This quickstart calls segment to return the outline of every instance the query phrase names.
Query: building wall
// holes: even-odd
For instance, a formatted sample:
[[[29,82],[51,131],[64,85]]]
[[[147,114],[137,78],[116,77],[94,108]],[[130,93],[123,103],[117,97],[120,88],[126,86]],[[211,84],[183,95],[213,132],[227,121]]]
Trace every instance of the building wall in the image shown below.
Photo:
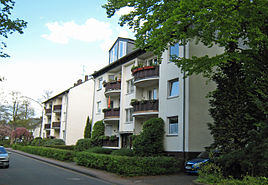
[[[120,122],[119,131],[120,132],[134,132],[134,122],[135,121],[126,123],[126,109],[131,108],[133,107],[130,105],[131,99],[134,99],[135,97],[135,86],[134,88],[134,92],[130,93],[127,93],[127,81],[128,81],[134,78],[133,77],[131,73],[131,69],[136,60],[133,60],[122,66],[122,72],[121,89],[121,93],[120,98],[121,96],[120,103],[120,119],[119,124]]]
[[[183,145],[183,108],[183,84],[182,82],[183,74],[177,66],[173,63],[169,61],[169,51],[165,51],[162,56],[163,59],[160,65],[160,69],[159,90],[159,116],[164,120],[165,124],[164,150],[172,152],[176,151],[182,151]],[[171,98],[168,98],[168,83],[170,80],[179,78],[179,96]],[[168,118],[174,116],[178,116],[178,135],[169,135],[169,127]],[[184,53],[179,52],[179,56],[182,57]],[[182,51],[183,47],[180,45],[179,51]]]
[[[74,87],[69,90],[68,97],[67,113],[62,117],[62,122],[61,126],[64,127],[60,130],[65,130],[64,138],[67,145],[74,145],[77,141],[78,140],[84,138],[84,131],[86,124],[87,117],[92,118],[93,93],[93,87],[94,83],[93,80],[88,80],[81,84]],[[64,125],[64,117],[68,118],[67,119]]]
[[[207,123],[213,121],[209,114],[209,101],[206,97],[209,92],[213,91],[217,86],[211,81],[210,82],[205,78],[201,75],[193,75],[189,77],[189,95],[188,99],[189,103],[189,112],[188,119],[189,117],[188,134],[188,145],[186,150],[190,152],[196,152],[205,151],[204,147],[210,146],[213,141],[213,139],[208,128]],[[189,57],[195,56],[200,57],[206,55],[210,56],[214,56],[217,54],[223,53],[223,49],[216,46],[209,48],[200,43],[196,45],[195,41],[191,41],[189,45]]]

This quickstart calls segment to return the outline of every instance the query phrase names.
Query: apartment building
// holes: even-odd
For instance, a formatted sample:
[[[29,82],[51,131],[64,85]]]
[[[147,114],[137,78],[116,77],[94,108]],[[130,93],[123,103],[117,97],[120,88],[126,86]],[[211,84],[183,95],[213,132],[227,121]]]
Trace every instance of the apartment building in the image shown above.
[[[87,117],[91,118],[92,114],[93,90],[92,90],[94,81],[90,80],[88,76],[85,77],[84,83],[80,78],[74,86],[47,100],[43,102],[45,110],[44,113],[43,120],[42,137],[45,138],[49,137],[63,139],[67,145],[73,145],[80,139],[84,137],[84,131],[86,123]]]
[[[161,63],[157,59],[152,53],[144,51],[140,49],[134,49],[133,41],[128,39],[118,38],[110,50],[109,65],[92,74],[94,79],[93,118],[93,123],[100,120],[104,120],[105,126],[105,135],[109,136],[113,136],[117,138],[114,143],[107,143],[106,147],[118,148],[125,147],[131,147],[131,141],[130,136],[139,134],[141,132],[143,123],[147,120],[154,117],[161,117],[165,123],[165,127],[164,148],[166,152],[185,153],[191,153],[203,151],[205,147],[211,145],[212,139],[206,124],[211,121],[208,111],[209,106],[208,101],[205,97],[207,93],[215,88],[214,83],[207,83],[207,80],[200,75],[195,75],[185,78],[185,73],[170,61],[172,55],[188,58],[194,56],[200,56],[207,55],[212,56],[223,52],[222,48],[216,47],[208,48],[201,44],[196,45],[195,41],[190,42],[184,47],[178,43],[170,47],[163,53]]]

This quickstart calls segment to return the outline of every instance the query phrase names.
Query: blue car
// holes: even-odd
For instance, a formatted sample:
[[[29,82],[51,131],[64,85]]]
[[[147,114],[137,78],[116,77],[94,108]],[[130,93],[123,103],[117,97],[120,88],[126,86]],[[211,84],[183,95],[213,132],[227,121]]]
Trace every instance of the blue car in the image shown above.
[[[186,162],[185,161],[184,169],[186,173],[188,173],[197,174],[199,169],[200,169],[200,165],[205,163],[209,162],[210,158],[209,160],[209,153],[207,152],[201,152],[197,157],[197,158],[190,160]]]
[[[0,166],[7,168],[9,167],[9,154],[2,145],[1,147],[0,145]]]

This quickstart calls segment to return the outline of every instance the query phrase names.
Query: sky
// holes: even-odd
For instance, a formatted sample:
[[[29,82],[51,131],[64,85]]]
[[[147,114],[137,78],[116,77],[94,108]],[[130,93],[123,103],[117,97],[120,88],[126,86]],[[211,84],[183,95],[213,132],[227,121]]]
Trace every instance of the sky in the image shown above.
[[[13,91],[19,91],[23,95],[39,101],[46,90],[54,91],[52,95],[58,94],[71,87],[79,79],[84,79],[84,75],[89,75],[107,65],[108,65],[108,52],[117,37],[134,38],[133,32],[126,27],[120,27],[118,23],[119,21],[119,16],[129,10],[123,10],[119,12],[112,18],[107,18],[106,10],[100,6],[106,3],[106,0],[15,0],[15,4],[14,8],[11,12],[13,18],[17,18],[25,20],[28,24],[23,34],[14,33],[9,35],[8,39],[2,40],[8,45],[3,51],[11,56],[8,58],[0,58],[0,76],[5,78],[6,80],[0,83],[0,89],[6,93]]]

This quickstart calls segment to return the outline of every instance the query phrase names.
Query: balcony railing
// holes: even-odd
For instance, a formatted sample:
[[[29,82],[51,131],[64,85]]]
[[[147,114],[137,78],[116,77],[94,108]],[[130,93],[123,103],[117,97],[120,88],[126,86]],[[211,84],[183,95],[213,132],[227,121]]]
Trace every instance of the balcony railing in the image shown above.
[[[110,108],[106,109],[103,109],[104,114],[104,118],[107,118],[105,119],[110,118],[119,118],[120,116],[120,108],[115,108],[111,109]]]
[[[119,145],[119,138],[118,137],[114,140],[104,140],[102,141],[102,145],[106,147],[118,147]]]
[[[51,128],[51,124],[46,124],[44,125],[45,129],[50,129]]]
[[[52,128],[54,129],[57,128],[55,129],[60,128],[60,124],[61,126],[60,122],[53,122],[52,124]]]
[[[62,106],[63,105],[54,105],[53,108],[53,112],[61,112]]]
[[[134,76],[134,81],[140,80],[148,78],[159,77],[159,66],[144,66],[146,67],[137,68],[132,71],[132,75]]]
[[[121,81],[110,81],[112,82],[108,82],[104,84],[105,90],[105,92],[113,90],[121,90]]]
[[[134,114],[136,112],[158,112],[158,100],[140,100],[142,101],[135,100],[133,101],[132,99],[131,105],[133,106],[133,110]]]
[[[45,109],[45,114],[51,114],[52,112],[51,108],[47,109]]]

